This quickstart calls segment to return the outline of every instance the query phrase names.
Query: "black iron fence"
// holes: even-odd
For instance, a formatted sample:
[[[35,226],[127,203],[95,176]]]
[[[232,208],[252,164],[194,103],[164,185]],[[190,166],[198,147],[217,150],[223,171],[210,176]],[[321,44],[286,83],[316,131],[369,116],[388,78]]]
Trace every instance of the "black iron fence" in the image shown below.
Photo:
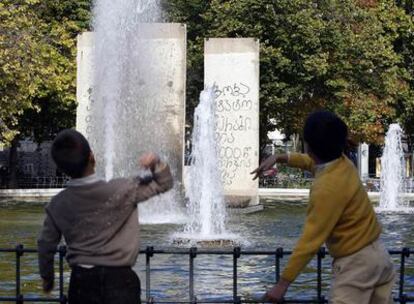
[[[36,176],[32,177],[24,176],[19,176],[16,182],[17,182],[15,187],[11,187],[8,179],[3,179],[5,180],[0,181],[0,189],[9,189],[13,188],[24,189],[42,189],[61,188],[65,187],[67,182],[71,178],[62,176]]]
[[[205,250],[194,247],[189,249],[161,250],[157,250],[152,247],[148,247],[144,250],[139,252],[145,255],[145,280],[146,284],[145,293],[145,299],[142,303],[192,303],[190,304],[202,303],[265,303],[261,300],[251,300],[243,299],[239,296],[238,289],[238,261],[241,256],[257,256],[262,255],[274,257],[274,278],[277,282],[280,277],[280,262],[282,258],[292,253],[281,248],[271,251],[245,251],[238,247],[233,248],[233,250]],[[169,254],[180,255],[188,258],[189,264],[189,289],[188,291],[189,301],[158,301],[151,296],[151,261],[155,255],[164,255]],[[232,256],[233,265],[232,276],[233,284],[232,299],[228,300],[206,300],[198,301],[194,289],[194,260],[200,255],[223,255]],[[0,249],[0,253],[15,253],[15,296],[2,296],[0,290],[0,301],[14,302],[20,304],[27,302],[46,302],[67,303],[67,298],[64,288],[64,258],[66,254],[66,246],[60,246],[57,248],[59,273],[58,278],[58,297],[51,298],[45,297],[26,296],[21,293],[21,261],[24,254],[28,253],[35,254],[38,250],[26,248],[21,244],[13,248]],[[410,296],[405,293],[405,285],[407,278],[413,279],[406,274],[407,269],[414,270],[407,266],[407,260],[414,251],[408,247],[401,250],[390,250],[389,253],[394,256],[399,256],[399,266],[398,291],[394,299],[397,303],[414,303],[414,295]],[[322,261],[327,255],[325,248],[321,248],[317,255],[316,287],[315,285],[316,294],[314,297],[297,299],[291,298],[286,298],[283,303],[328,303],[327,297],[322,293]]]

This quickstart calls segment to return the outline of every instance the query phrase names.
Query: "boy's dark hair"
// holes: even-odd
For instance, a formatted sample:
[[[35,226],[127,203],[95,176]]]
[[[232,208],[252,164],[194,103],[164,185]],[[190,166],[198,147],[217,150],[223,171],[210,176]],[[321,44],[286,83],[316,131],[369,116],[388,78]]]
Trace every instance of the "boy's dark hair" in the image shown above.
[[[327,162],[335,159],[341,156],[345,147],[348,133],[348,129],[345,123],[336,115],[328,111],[316,111],[309,115],[305,122],[304,131],[304,138],[314,154],[322,161]]]
[[[53,142],[51,150],[52,157],[58,168],[66,174],[73,178],[78,178],[82,177],[88,164],[91,151],[90,145],[84,136],[80,133],[72,129],[67,129],[60,132],[56,137]]]

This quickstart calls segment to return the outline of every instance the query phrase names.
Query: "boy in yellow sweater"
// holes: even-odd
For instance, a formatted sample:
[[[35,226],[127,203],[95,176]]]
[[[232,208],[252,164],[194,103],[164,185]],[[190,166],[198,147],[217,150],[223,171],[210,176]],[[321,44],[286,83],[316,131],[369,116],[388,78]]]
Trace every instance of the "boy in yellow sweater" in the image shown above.
[[[389,255],[379,239],[381,228],[369,198],[359,178],[358,172],[352,163],[343,153],[347,137],[347,126],[342,120],[332,113],[327,111],[319,111],[311,114],[306,120],[304,130],[305,150],[308,154],[285,154],[273,155],[266,159],[253,173],[256,179],[276,163],[285,163],[289,166],[309,171],[314,174],[315,179],[310,191],[309,203],[303,232],[295,247],[286,267],[282,273],[280,281],[265,294],[268,301],[277,302],[282,300],[289,286],[325,242],[333,259],[333,278],[329,298],[329,303],[340,304],[372,304],[393,303],[392,296],[392,288],[395,275],[393,265]]]

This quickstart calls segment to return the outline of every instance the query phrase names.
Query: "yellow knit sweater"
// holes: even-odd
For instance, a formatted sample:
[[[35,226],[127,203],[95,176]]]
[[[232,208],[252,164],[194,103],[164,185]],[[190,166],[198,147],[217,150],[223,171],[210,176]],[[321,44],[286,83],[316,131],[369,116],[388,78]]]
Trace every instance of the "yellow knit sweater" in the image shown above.
[[[297,243],[285,269],[281,277],[288,281],[292,282],[313,257],[325,242],[331,255],[336,258],[346,256],[354,253],[377,239],[381,232],[381,227],[377,220],[374,210],[366,192],[359,178],[358,172],[350,160],[344,155],[330,163],[323,169],[317,171],[313,160],[306,154],[290,154],[288,165],[310,171],[315,174],[315,179],[310,191],[310,196],[306,219],[302,235]]]

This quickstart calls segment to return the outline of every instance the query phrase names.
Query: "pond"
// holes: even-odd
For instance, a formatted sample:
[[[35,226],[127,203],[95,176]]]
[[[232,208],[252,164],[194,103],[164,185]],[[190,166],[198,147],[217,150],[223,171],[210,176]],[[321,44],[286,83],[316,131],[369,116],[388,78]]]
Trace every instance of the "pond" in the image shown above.
[[[245,241],[241,246],[241,250],[266,250],[273,251],[278,247],[282,247],[286,250],[292,249],[301,232],[306,209],[306,203],[296,202],[277,202],[269,200],[262,202],[266,208],[260,212],[249,214],[234,214],[230,216],[227,226],[229,230],[242,236]],[[21,243],[28,248],[35,248],[36,240],[44,218],[43,208],[45,203],[19,203],[2,201],[0,205],[0,248],[12,248]],[[151,257],[151,295],[155,300],[174,301],[189,299],[189,262],[188,255],[163,254]],[[229,255],[197,255],[194,261],[194,290],[198,299],[232,300],[233,283],[233,257]],[[242,255],[238,261],[238,294],[246,299],[258,299],[274,283],[275,277],[274,269],[275,257],[271,256]],[[388,249],[400,249],[404,247],[414,247],[414,214],[378,214],[383,226],[382,238]],[[176,249],[171,236],[182,228],[182,224],[168,224],[150,225],[141,225],[140,237],[142,250],[151,245],[156,249],[172,250]],[[41,297],[40,279],[37,273],[37,255],[28,253],[22,257],[22,294]],[[314,259],[289,290],[288,297],[308,298],[316,295],[316,263]],[[15,253],[0,253],[0,296],[13,296],[15,287]],[[410,256],[407,263],[405,292],[414,297],[414,257]],[[134,268],[140,277],[143,290],[142,297],[145,298],[145,255],[141,254]],[[323,258],[323,293],[326,294],[329,287],[331,258]],[[66,293],[70,270],[67,266],[65,272]],[[398,271],[399,256],[394,256],[396,267]],[[287,257],[281,259],[281,267],[285,265]]]

